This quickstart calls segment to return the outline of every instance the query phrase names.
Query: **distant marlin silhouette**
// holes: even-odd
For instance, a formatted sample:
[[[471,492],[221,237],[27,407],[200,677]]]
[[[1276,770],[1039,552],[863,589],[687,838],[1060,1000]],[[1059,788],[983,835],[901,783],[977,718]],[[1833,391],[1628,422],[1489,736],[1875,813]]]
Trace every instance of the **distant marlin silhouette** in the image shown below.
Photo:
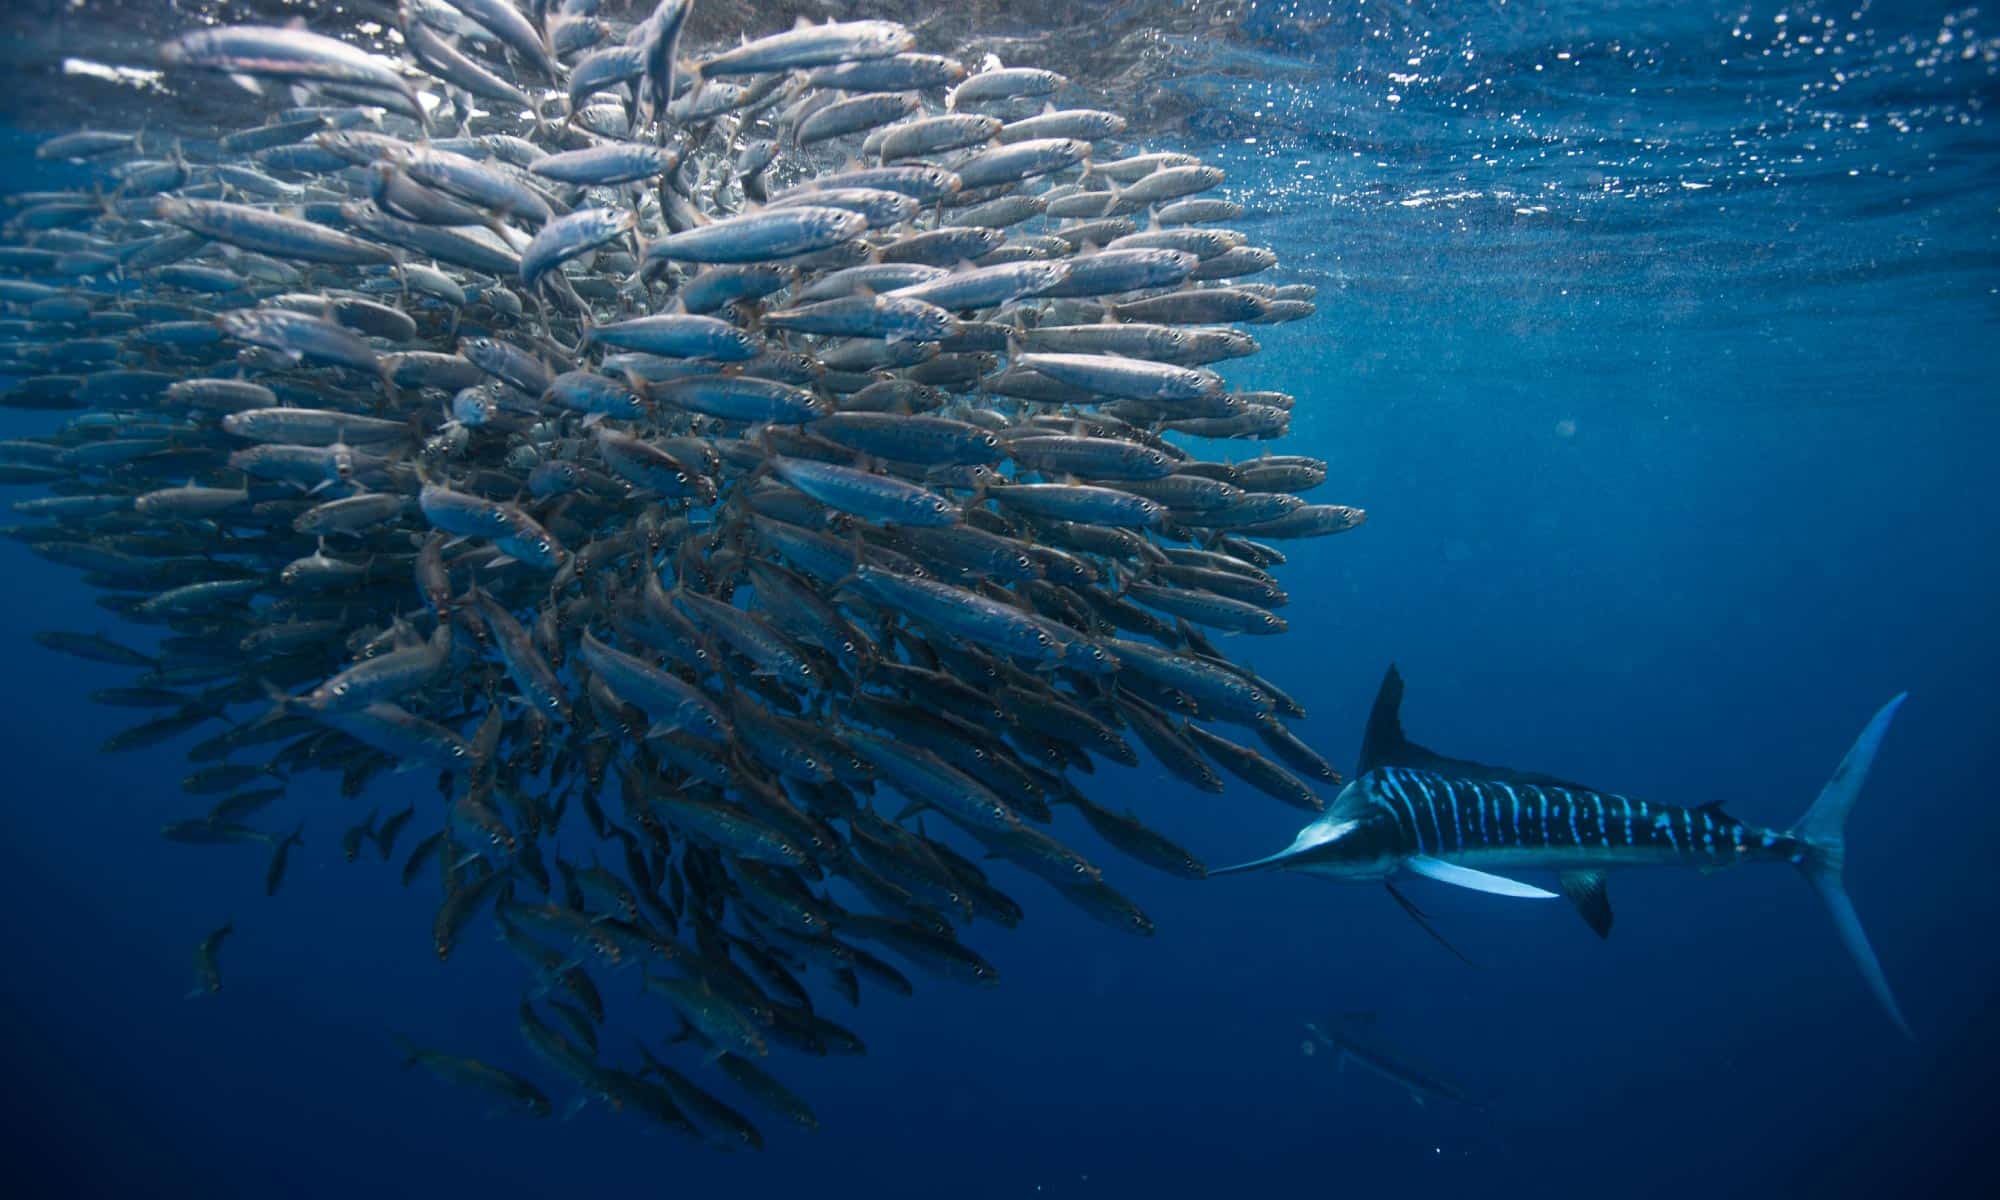
[[[1595,932],[1607,937],[1612,921],[1604,877],[1609,869],[1647,865],[1715,868],[1749,862],[1783,862],[1797,866],[1823,901],[1866,982],[1899,1029],[1911,1035],[1842,882],[1845,824],[1888,726],[1907,694],[1894,697],[1869,722],[1809,810],[1789,830],[1754,827],[1724,813],[1719,802],[1698,807],[1665,806],[1614,795],[1542,775],[1444,757],[1406,739],[1399,717],[1404,682],[1393,665],[1383,681],[1368,722],[1355,775],[1324,814],[1300,831],[1291,845],[1275,855],[1209,873],[1286,869],[1341,879],[1390,881],[1403,871],[1474,890],[1511,897],[1552,898],[1557,894],[1489,871],[1556,870],[1563,890]]]
[[[1462,1087],[1413,1063],[1387,1048],[1371,1032],[1376,1018],[1372,1012],[1326,1018],[1317,1023],[1308,1022],[1304,1027],[1316,1043],[1335,1053],[1337,1070],[1344,1070],[1347,1063],[1352,1062],[1402,1087],[1416,1104],[1423,1108],[1430,1101],[1446,1101],[1478,1109],[1486,1107]]]

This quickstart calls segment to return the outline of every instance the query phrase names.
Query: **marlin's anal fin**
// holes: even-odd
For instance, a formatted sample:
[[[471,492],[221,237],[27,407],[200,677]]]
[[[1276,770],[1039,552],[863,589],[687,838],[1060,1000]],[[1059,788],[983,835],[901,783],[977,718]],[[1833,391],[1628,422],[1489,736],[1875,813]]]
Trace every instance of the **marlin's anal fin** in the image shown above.
[[[1605,873],[1601,871],[1568,871],[1558,875],[1562,892],[1576,908],[1586,923],[1601,938],[1608,938],[1613,922],[1613,916],[1606,889]]]
[[[1477,891],[1509,897],[1542,899],[1555,898],[1557,894],[1534,886],[1430,857],[1419,855],[1404,859],[1404,866],[1416,874],[1441,882]]]

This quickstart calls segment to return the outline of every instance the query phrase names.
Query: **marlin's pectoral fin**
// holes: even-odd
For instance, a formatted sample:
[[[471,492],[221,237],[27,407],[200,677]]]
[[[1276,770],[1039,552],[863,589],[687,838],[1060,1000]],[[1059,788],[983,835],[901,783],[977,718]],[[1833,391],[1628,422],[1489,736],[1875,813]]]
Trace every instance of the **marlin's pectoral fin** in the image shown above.
[[[1404,866],[1416,874],[1441,882],[1477,891],[1510,897],[1544,899],[1556,897],[1556,893],[1503,877],[1450,863],[1432,857],[1419,855],[1404,859]]]

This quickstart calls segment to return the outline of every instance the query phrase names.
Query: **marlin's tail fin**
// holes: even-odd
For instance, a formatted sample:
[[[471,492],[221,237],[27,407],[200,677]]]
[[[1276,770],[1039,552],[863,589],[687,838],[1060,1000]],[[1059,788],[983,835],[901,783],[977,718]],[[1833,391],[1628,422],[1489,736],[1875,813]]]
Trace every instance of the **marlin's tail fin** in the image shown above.
[[[1882,739],[1907,693],[1892,698],[1868,723],[1812,805],[1788,833],[1805,845],[1805,856],[1799,865],[1802,873],[1829,910],[1839,934],[1874,995],[1904,1035],[1915,1038],[1896,1001],[1844,885],[1845,828],[1848,816],[1863,786]]]

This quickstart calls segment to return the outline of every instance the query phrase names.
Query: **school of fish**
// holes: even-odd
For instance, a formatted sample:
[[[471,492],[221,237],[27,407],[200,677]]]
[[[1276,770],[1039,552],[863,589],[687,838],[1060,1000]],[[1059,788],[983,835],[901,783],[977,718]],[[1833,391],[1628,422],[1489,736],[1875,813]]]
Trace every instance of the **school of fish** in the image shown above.
[[[114,640],[83,618],[42,645],[135,672],[92,698],[134,715],[105,752],[184,744],[193,811],[163,831],[175,843],[260,847],[273,893],[307,836],[401,863],[403,884],[431,889],[438,956],[489,922],[526,968],[519,1028],[538,1075],[405,1041],[405,1061],[527,1115],[590,1101],[723,1148],[762,1144],[745,1106],[808,1129],[816,1116],[781,1080],[781,1055],[861,1052],[825,999],[915,989],[908,973],[986,985],[996,972],[957,936],[971,922],[1020,923],[1019,888],[1044,890],[1124,932],[1153,931],[1100,857],[1199,879],[1197,856],[1077,785],[1097,761],[1153,763],[1193,789],[1221,791],[1225,774],[1309,813],[1341,776],[1284,725],[1302,710],[1216,639],[1285,632],[1278,542],[1352,530],[1363,511],[1304,498],[1327,480],[1325,462],[1268,450],[1288,430],[1293,397],[1229,385],[1216,367],[1257,351],[1256,328],[1313,314],[1311,287],[1257,282],[1276,257],[1227,227],[1245,211],[1218,193],[1224,173],[1187,155],[1127,143],[1120,113],[1064,106],[1060,74],[921,51],[911,29],[886,21],[825,22],[706,48],[682,37],[692,0],[615,15],[588,1],[414,0],[379,38],[247,25],[196,27],[158,50],[167,80],[207,73],[242,83],[239,125],[221,130],[74,131],[43,142],[40,157],[89,170],[88,186],[7,196],[0,250],[0,405],[56,414],[53,434],[0,441],[0,482],[29,488],[8,534],[45,560],[80,570],[104,609],[147,635]],[[386,775],[434,774],[438,796],[359,820],[288,798],[288,783],[326,772],[357,809]],[[636,1058],[598,1041],[609,981],[660,1006],[653,1043]],[[197,995],[219,990],[229,923],[196,950]],[[1058,806],[1080,814],[1096,841],[1074,848],[1047,831]]]

